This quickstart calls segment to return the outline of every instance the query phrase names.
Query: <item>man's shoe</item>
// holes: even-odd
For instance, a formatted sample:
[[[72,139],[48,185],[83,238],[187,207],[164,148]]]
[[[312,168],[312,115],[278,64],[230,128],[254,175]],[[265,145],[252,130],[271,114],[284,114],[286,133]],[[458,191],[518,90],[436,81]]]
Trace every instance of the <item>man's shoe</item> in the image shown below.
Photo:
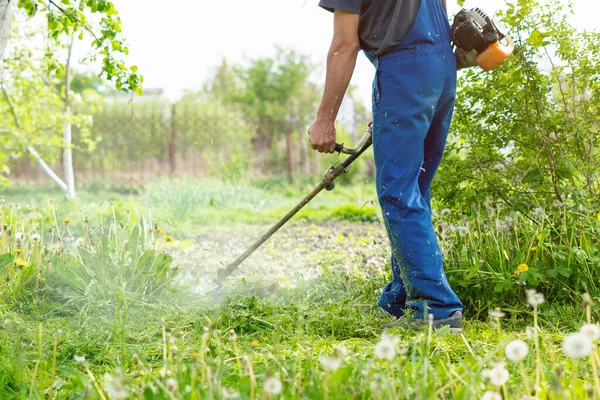
[[[432,324],[432,328],[435,329],[440,328],[448,325],[451,333],[462,333],[462,311],[456,311],[447,318],[437,319],[433,319]],[[383,325],[382,329],[392,328],[413,329],[418,329],[423,326],[427,326],[427,321],[422,319],[417,318],[413,315],[406,315],[392,323]]]

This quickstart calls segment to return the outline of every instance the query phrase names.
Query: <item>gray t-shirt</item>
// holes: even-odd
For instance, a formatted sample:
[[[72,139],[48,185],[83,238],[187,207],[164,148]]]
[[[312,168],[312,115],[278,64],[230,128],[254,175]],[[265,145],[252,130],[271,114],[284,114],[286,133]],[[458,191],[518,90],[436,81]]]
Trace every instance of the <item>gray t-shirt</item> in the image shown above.
[[[388,52],[399,43],[411,29],[417,17],[421,0],[320,0],[319,5],[327,10],[332,11],[336,9],[360,15],[359,30],[361,49],[375,56],[380,56]],[[441,0],[445,8],[446,0]]]

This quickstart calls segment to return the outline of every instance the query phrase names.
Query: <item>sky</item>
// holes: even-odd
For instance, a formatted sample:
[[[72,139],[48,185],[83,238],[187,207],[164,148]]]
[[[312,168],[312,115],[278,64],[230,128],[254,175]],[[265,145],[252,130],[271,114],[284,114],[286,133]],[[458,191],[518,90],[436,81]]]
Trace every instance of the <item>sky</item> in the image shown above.
[[[326,56],[332,33],[332,15],[318,6],[318,0],[168,0],[112,0],[120,14],[123,24],[123,30],[130,49],[128,63],[138,65],[140,73],[145,76],[145,88],[163,88],[167,96],[174,100],[186,89],[199,89],[210,76],[223,56],[233,62],[240,62],[247,58],[274,55],[274,45],[281,45],[310,55],[318,67],[315,73],[316,79],[323,79]],[[357,87],[359,96],[368,103],[370,96],[373,67],[361,53],[351,83]],[[597,0],[574,0],[576,15],[574,19],[578,26],[589,29],[600,29],[600,21],[596,18]],[[504,0],[467,0],[465,8],[480,6],[490,13],[504,6]],[[454,0],[448,0],[449,13],[452,17],[461,9]]]

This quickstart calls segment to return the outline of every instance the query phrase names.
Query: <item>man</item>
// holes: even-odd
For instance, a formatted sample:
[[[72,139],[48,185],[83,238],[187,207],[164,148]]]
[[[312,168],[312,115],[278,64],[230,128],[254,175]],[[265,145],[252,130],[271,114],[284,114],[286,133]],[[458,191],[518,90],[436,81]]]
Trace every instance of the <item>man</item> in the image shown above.
[[[339,108],[353,73],[358,52],[362,49],[376,68],[373,90],[373,146],[376,169],[376,187],[384,221],[391,244],[393,280],[386,285],[377,305],[399,320],[383,327],[417,328],[433,315],[433,327],[448,325],[453,333],[462,331],[462,304],[450,287],[444,273],[442,255],[431,221],[430,186],[442,156],[452,116],[456,91],[456,60],[451,47],[451,30],[443,0],[320,0],[320,6],[334,13],[334,34],[327,60],[326,84],[316,120],[309,130],[311,147],[323,153],[334,153],[336,135],[335,122]]]

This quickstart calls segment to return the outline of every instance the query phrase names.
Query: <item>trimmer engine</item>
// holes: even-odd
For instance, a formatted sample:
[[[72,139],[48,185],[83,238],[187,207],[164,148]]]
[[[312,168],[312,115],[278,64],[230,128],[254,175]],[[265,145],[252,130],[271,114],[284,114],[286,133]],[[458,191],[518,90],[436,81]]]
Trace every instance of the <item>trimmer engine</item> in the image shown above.
[[[478,56],[487,50],[490,45],[500,42],[507,36],[496,21],[479,8],[475,8],[470,10],[463,9],[455,16],[452,28],[452,33],[457,61],[457,65],[459,69],[478,65],[476,60]]]

